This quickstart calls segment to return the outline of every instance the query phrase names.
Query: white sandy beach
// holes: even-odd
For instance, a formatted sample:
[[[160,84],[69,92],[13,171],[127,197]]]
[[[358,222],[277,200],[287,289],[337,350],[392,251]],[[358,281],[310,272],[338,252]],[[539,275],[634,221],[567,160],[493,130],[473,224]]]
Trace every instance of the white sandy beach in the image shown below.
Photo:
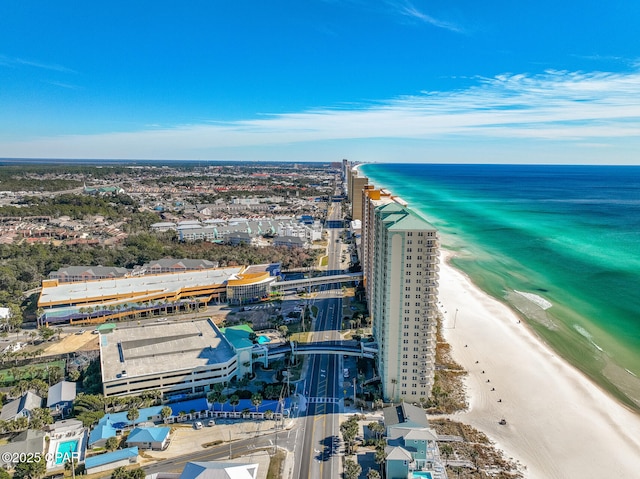
[[[530,331],[508,307],[490,297],[470,282],[466,276],[445,263],[447,255],[443,254],[440,275],[440,299],[444,316],[445,336],[453,348],[453,356],[469,373],[466,382],[470,406],[469,411],[455,415],[453,419],[467,423],[486,433],[507,456],[515,459],[525,466],[525,477],[538,479],[640,478],[640,416],[627,409],[596,386],[581,373],[555,354]],[[508,425],[498,425],[501,418],[506,419]]]

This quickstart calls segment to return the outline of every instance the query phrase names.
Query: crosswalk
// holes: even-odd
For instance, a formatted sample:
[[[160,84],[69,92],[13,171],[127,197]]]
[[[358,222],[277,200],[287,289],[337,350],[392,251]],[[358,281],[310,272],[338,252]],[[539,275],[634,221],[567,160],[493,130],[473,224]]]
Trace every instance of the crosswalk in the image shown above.
[[[325,403],[332,404],[336,404],[338,403],[340,399],[339,398],[329,397],[309,397],[307,400],[308,403],[313,404],[320,404]]]
[[[273,308],[276,307],[272,304],[270,303],[266,303],[264,304],[251,306],[247,306],[243,307],[243,311],[247,311],[265,309]]]

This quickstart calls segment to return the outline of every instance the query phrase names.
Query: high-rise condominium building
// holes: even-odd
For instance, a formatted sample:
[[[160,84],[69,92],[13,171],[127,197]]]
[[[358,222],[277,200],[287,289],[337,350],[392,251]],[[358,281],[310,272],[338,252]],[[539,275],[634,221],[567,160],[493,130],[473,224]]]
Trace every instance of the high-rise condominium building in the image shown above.
[[[395,198],[383,190],[375,190],[370,185],[362,190],[362,236],[361,253],[366,291],[373,324],[373,333],[379,348],[377,361],[385,400],[416,402],[429,397],[433,383],[435,363],[439,247],[437,230],[399,198]]]

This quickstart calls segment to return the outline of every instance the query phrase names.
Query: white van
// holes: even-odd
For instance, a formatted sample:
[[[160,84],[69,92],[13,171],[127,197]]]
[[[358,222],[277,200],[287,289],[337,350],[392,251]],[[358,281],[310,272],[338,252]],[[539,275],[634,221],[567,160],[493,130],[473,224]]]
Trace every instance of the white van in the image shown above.
[[[203,428],[203,426],[202,422],[198,421],[193,424],[194,429],[198,430]]]

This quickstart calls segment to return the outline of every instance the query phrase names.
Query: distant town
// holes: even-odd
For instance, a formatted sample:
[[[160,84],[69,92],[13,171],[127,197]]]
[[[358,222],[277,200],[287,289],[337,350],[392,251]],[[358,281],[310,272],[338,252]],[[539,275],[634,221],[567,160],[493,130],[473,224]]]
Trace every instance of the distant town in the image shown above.
[[[482,477],[486,470],[499,470],[519,478],[517,468],[486,446],[468,446],[469,429],[449,421],[428,421],[427,412],[446,413],[466,408],[459,367],[436,348],[438,232],[400,198],[370,184],[350,161],[323,164],[174,162],[168,165],[145,162],[78,164],[50,162],[0,165],[0,461],[4,477],[31,478],[83,475],[115,478],[276,477],[368,477]],[[402,292],[387,280],[401,275]]]

